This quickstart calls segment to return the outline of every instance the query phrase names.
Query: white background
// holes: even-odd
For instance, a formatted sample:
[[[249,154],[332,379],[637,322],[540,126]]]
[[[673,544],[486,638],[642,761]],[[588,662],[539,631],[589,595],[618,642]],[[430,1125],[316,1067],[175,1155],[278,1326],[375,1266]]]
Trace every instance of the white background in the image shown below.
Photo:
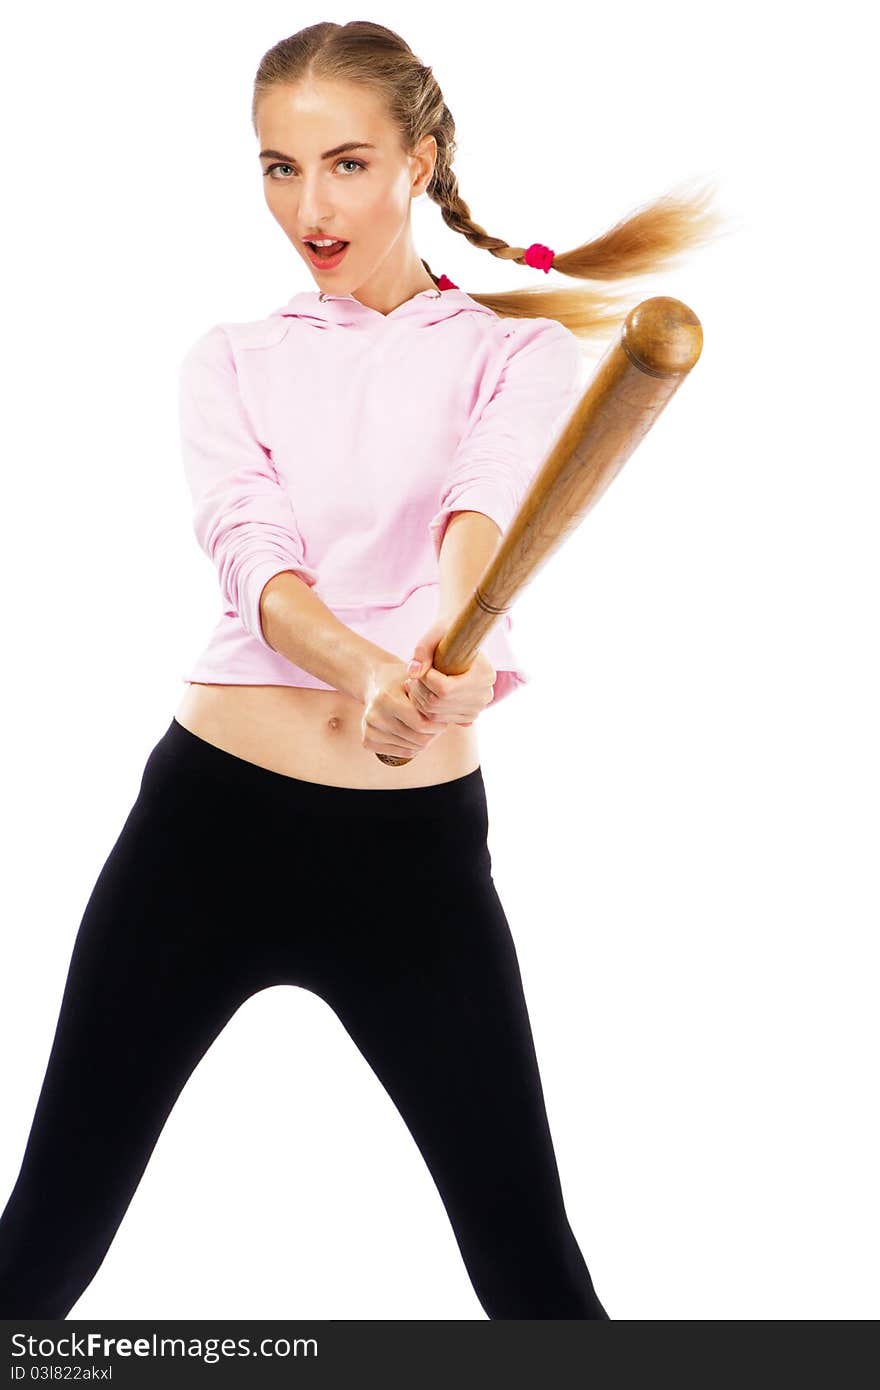
[[[706,346],[691,376],[603,499],[516,604],[515,637],[532,681],[480,722],[494,874],[518,948],[569,1217],[611,1319],[873,1319],[877,1317],[877,662],[876,221],[868,214],[872,71],[864,5],[748,4],[725,10],[674,1],[555,12],[550,25],[515,22],[502,7],[373,5],[366,12],[283,5],[40,6],[7,22],[3,64],[4,286],[3,649],[4,653],[0,1207],[14,1184],[44,1072],[73,941],[90,891],[136,794],[144,763],[182,696],[181,675],[219,616],[215,575],[193,538],[177,440],[176,381],[183,351],[211,323],[261,317],[313,282],[265,207],[249,114],[252,80],[262,53],[299,25],[367,16],[398,30],[436,74],[459,127],[458,182],[476,220],[512,243],[570,249],[688,177],[711,176],[737,232],[639,284],[634,298],[676,294],[700,315]],[[437,1191],[403,1120],[327,1005],[305,991],[280,986],[250,1000],[231,1022],[185,1087],[105,1262],[70,1317],[483,1319]],[[544,280],[470,247],[423,197],[413,211],[418,251],[470,293]]]

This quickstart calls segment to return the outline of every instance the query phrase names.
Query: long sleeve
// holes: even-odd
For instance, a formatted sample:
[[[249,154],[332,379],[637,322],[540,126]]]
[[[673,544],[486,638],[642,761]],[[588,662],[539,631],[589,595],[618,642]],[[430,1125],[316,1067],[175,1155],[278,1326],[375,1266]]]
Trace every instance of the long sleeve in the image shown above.
[[[278,573],[292,570],[311,587],[319,575],[305,563],[303,539],[298,529],[291,499],[278,478],[268,450],[257,440],[242,400],[231,345],[222,325],[216,325],[195,342],[183,359],[179,379],[179,416],[184,469],[193,500],[193,527],[200,546],[215,565],[225,603],[236,612],[247,631],[270,651],[260,623],[260,595],[267,582]]]
[[[556,320],[522,319],[513,321],[504,340],[508,352],[493,392],[481,409],[477,407],[473,421],[457,448],[436,511],[429,525],[438,559],[445,530],[452,513],[461,510],[476,510],[492,518],[504,534],[530,485],[581,393],[581,371],[584,359],[577,336]]]

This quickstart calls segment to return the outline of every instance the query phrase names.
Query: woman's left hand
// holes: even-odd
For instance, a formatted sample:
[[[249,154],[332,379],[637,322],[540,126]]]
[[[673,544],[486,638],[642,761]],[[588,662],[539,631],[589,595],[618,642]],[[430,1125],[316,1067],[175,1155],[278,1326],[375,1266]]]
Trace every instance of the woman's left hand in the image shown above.
[[[433,668],[433,658],[438,644],[449,628],[448,620],[437,619],[415,645],[407,679],[404,684],[412,701],[424,715],[441,723],[451,723],[468,727],[485,707],[492,702],[496,670],[486,655],[479,649],[470,668],[458,675],[447,675]]]

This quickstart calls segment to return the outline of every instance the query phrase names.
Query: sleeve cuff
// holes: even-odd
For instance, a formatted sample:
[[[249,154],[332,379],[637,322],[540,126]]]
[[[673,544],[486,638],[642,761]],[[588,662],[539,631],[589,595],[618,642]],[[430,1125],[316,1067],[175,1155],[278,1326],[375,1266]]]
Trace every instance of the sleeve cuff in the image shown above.
[[[251,597],[252,611],[240,615],[244,624],[250,633],[268,650],[276,651],[268,642],[262,629],[260,614],[260,602],[263,590],[268,582],[276,575],[287,572],[293,572],[311,588],[318,582],[318,573],[307,565],[295,562],[284,562],[274,559],[263,563],[254,568],[249,577],[248,591]]]
[[[429,524],[429,531],[433,539],[435,558],[439,559],[443,538],[450,518],[457,511],[467,510],[480,512],[494,520],[503,535],[507,530],[516,511],[516,501],[511,488],[504,485],[485,482],[474,484],[463,489],[434,515]]]

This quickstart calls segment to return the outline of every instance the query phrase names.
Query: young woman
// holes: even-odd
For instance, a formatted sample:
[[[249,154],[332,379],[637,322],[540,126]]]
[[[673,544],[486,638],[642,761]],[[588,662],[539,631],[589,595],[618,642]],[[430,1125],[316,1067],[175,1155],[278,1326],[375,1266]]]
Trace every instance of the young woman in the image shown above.
[[[496,625],[470,670],[449,678],[430,665],[436,644],[492,556],[533,474],[582,390],[580,339],[605,333],[622,318],[619,302],[593,288],[472,296],[431,272],[412,245],[411,200],[427,192],[450,228],[499,257],[584,278],[640,274],[706,233],[700,198],[652,204],[595,242],[558,257],[544,246],[514,249],[473,223],[453,175],[454,124],[434,75],[391,30],[366,22],[316,24],[279,43],[261,60],[252,107],[268,206],[317,284],[262,320],[213,326],[186,352],[181,375],[181,433],[197,538],[215,565],[225,609],[170,725],[148,756],[138,796],[94,887],[75,940],[55,1037],[18,1178],[0,1222],[0,1317],[65,1317],[100,1267],[175,1101],[195,1066],[238,1008],[257,991],[284,982],[314,990],[330,1004],[397,1104],[439,1189],[475,1292],[489,1318],[607,1318],[566,1215],[514,944],[492,880],[477,716],[525,679],[509,645],[509,617]],[[323,260],[313,241],[344,240],[343,251]],[[410,759],[394,767],[376,754]]]

